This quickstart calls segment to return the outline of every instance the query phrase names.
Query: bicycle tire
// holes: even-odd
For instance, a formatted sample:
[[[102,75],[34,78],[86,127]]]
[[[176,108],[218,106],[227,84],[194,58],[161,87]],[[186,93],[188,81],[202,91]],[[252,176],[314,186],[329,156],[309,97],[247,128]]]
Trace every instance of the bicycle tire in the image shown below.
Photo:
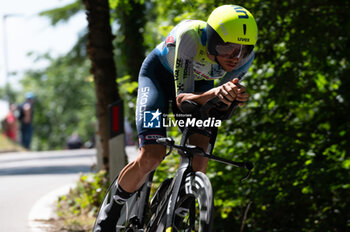
[[[213,195],[212,187],[208,177],[204,173],[200,172],[193,173],[189,173],[186,177],[183,185],[180,190],[179,196],[175,206],[173,225],[172,224],[171,231],[168,227],[167,231],[175,232],[179,231],[190,232],[190,231],[207,232],[211,231],[212,227],[213,215],[214,212]],[[183,215],[179,216],[180,213],[179,210],[182,210],[188,208],[187,216]]]
[[[116,230],[112,232],[134,231],[130,228],[131,224],[130,220],[137,212],[138,207],[137,203],[138,199],[138,192],[131,197],[126,201],[121,211],[119,219],[115,219],[117,220],[117,223]],[[109,206],[107,205],[112,201],[116,191],[116,185],[118,178],[117,176],[109,187],[107,191],[103,201],[101,205],[93,228],[93,232],[100,232],[99,227],[98,229],[97,223],[106,218],[105,208]]]

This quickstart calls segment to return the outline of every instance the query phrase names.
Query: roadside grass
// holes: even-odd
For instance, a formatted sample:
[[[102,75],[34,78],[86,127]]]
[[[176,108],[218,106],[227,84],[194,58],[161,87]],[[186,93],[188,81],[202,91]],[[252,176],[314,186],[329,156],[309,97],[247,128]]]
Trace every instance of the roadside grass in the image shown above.
[[[67,217],[63,218],[55,219],[51,219],[47,221],[42,222],[47,225],[45,231],[50,232],[91,232],[92,230],[95,218],[90,216],[82,215],[78,215],[80,216],[74,215],[73,217],[69,217],[67,214]]]
[[[56,231],[83,232],[92,231],[95,219],[104,196],[109,185],[109,179],[106,171],[101,171],[97,173],[82,174],[75,187],[70,190],[68,194],[60,196],[57,202],[57,214],[60,220],[48,221]]]
[[[14,142],[5,136],[4,134],[0,133],[0,154],[2,153],[9,152],[26,151],[26,149],[24,148],[19,144],[15,142]]]

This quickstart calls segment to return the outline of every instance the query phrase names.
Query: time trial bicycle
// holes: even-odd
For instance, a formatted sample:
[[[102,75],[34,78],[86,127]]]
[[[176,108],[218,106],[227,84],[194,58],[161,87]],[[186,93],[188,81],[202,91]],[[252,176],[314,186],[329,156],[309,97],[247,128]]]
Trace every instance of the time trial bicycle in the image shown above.
[[[173,149],[176,149],[181,157],[179,166],[173,178],[168,178],[163,181],[149,200],[154,172],[149,175],[144,185],[127,200],[121,211],[120,217],[115,219],[117,222],[115,231],[120,232],[159,232],[192,231],[207,232],[212,231],[214,206],[213,203],[214,198],[211,184],[209,179],[203,172],[195,172],[192,168],[193,156],[201,156],[216,161],[237,167],[249,169],[247,175],[242,180],[248,178],[253,167],[252,162],[236,162],[218,157],[212,154],[218,130],[218,127],[197,128],[199,127],[184,127],[180,144],[177,146],[172,138],[159,138],[157,142],[170,148],[166,155],[170,155]],[[217,97],[215,97],[202,106],[192,101],[184,101],[181,107],[183,112],[192,114],[196,118],[204,120],[211,118],[222,120],[226,120],[231,118],[239,102],[233,102],[229,108],[224,112],[219,109],[226,107]],[[118,176],[117,176],[110,186],[104,199],[97,217],[93,231],[98,232],[96,224],[107,217],[104,210],[113,199],[116,189]],[[188,144],[188,140],[190,136],[197,133],[209,136],[209,144],[206,152],[200,147]]]

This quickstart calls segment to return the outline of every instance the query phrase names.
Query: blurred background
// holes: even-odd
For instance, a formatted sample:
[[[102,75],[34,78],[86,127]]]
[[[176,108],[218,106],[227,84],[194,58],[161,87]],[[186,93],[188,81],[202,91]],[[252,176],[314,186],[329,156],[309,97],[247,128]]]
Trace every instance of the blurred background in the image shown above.
[[[62,55],[68,52],[78,40],[78,33],[86,27],[87,23],[83,11],[70,19],[69,23],[61,24],[56,27],[52,27],[48,18],[40,17],[39,13],[46,10],[66,5],[73,0],[55,0],[49,1],[39,0],[35,0],[31,2],[18,0],[15,0],[2,5],[0,10],[1,18],[1,36],[0,41],[2,46],[0,47],[1,55],[1,71],[2,77],[0,81],[0,86],[3,88],[7,81],[13,88],[20,88],[19,81],[26,70],[46,67],[50,62],[34,62],[37,55],[49,52],[54,56]],[[58,39],[64,35],[64,39],[58,40]],[[5,78],[7,74],[9,77]]]
[[[40,73],[44,74],[46,69],[51,65],[54,60],[58,60],[68,54],[78,42],[80,35],[86,31],[87,24],[86,17],[83,11],[78,12],[70,17],[67,21],[63,19],[58,22],[52,22],[49,17],[40,15],[41,13],[51,9],[59,8],[75,3],[71,0],[55,0],[51,1],[39,0],[35,0],[31,2],[20,0],[16,0],[2,4],[0,11],[1,22],[0,27],[0,122],[4,120],[9,113],[10,104],[14,105],[14,114],[18,119],[20,112],[19,107],[25,102],[27,93],[32,93],[35,97],[35,108],[38,108],[32,118],[40,123],[41,116],[45,117],[49,116],[44,113],[49,111],[51,107],[57,108],[57,102],[42,102],[41,96],[49,97],[44,92],[52,92],[52,94],[59,94],[59,89],[53,93],[48,86],[41,89],[32,82],[34,72],[38,75]],[[42,146],[40,137],[42,128],[47,134],[51,129],[39,127],[33,135],[31,147],[33,150],[52,149],[65,146],[63,139],[67,139],[70,134],[79,131],[79,128],[75,128],[56,139],[53,145]],[[3,140],[0,144],[3,150],[19,149]],[[20,121],[18,121],[17,134],[13,140],[21,145]],[[57,73],[57,79],[63,79],[58,75],[63,75]],[[2,122],[2,130],[5,130],[5,126]],[[93,96],[93,87],[90,92]],[[93,134],[93,128],[90,133]],[[38,115],[36,119],[34,115]]]

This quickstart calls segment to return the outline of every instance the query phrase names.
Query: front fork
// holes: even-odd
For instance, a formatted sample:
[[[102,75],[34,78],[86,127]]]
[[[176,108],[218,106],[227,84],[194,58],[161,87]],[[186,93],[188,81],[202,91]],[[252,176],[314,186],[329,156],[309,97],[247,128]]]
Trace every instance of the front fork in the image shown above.
[[[186,169],[187,171],[188,166],[188,162],[184,161],[186,162],[180,162],[180,166],[181,165],[175,175],[174,180],[176,180],[173,187],[172,193],[169,200],[167,205],[166,216],[166,226],[167,230],[166,231],[173,225],[175,208],[176,204],[180,191],[183,181],[185,181],[185,178],[187,174]]]

